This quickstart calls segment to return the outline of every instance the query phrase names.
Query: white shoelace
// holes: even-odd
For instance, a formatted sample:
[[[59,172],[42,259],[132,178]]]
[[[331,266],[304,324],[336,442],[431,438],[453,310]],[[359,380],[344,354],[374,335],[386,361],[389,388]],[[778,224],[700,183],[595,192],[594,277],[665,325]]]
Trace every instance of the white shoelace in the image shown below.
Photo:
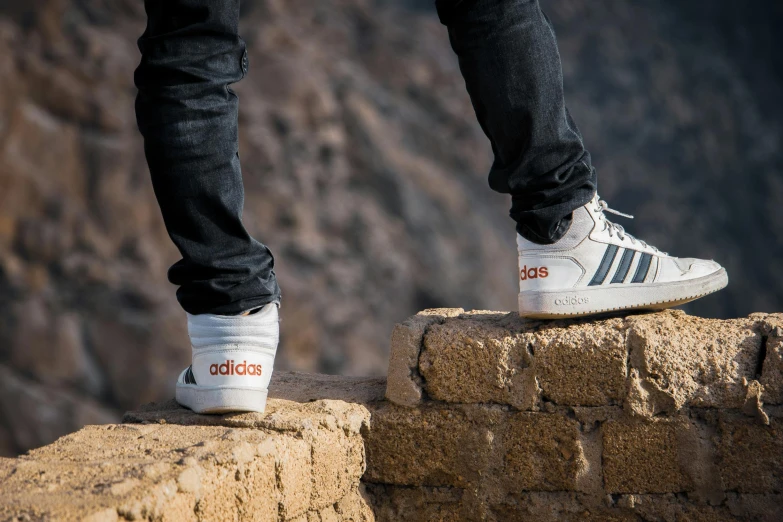
[[[607,202],[597,197],[597,205],[594,210],[598,213],[600,219],[604,224],[604,230],[608,230],[610,237],[614,237],[615,232],[621,240],[625,240],[627,238],[634,244],[639,243],[642,247],[649,248],[657,252],[662,253],[656,247],[652,246],[628,233],[626,233],[623,227],[606,219],[604,212],[606,212],[630,219],[634,219],[634,216],[620,212],[609,207]]]

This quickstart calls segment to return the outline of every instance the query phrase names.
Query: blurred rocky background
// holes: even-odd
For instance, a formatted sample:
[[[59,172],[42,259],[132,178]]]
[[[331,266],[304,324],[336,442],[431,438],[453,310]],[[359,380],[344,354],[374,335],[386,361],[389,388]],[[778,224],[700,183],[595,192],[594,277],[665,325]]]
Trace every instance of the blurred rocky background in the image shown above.
[[[245,216],[250,230],[274,250],[284,296],[280,368],[352,374],[382,374],[386,368],[387,340],[393,323],[426,306],[514,309],[516,290],[514,230],[507,216],[508,200],[486,188],[490,149],[476,122],[445,33],[429,0],[245,0],[242,32],[250,52],[250,75],[234,87],[241,99],[241,151],[247,194]],[[167,237],[153,196],[134,118],[132,73],[139,59],[135,43],[145,24],[141,0],[0,0],[0,455],[13,455],[86,425],[116,420],[123,410],[172,395],[174,376],[190,359],[185,323],[165,271],[178,257]],[[599,169],[601,195],[615,208],[638,216],[625,227],[667,251],[721,260],[732,276],[729,289],[689,306],[689,312],[715,318],[783,310],[783,220],[783,150],[783,66],[776,29],[783,23],[783,5],[777,0],[663,0],[656,2],[541,0],[559,34],[569,102]]]

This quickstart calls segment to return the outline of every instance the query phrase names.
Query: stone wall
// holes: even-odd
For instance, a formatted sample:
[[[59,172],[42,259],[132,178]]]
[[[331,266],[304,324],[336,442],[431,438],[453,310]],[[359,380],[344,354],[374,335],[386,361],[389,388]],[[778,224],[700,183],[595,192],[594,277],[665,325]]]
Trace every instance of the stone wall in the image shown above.
[[[427,310],[394,327],[388,381],[278,372],[266,415],[197,416],[173,403],[153,404],[125,415],[125,424],[91,426],[17,459],[0,459],[0,520],[128,520],[412,521],[783,521],[783,315],[761,315],[729,321],[706,320],[671,312],[587,321],[532,322],[520,320],[514,313]]]
[[[387,398],[399,405],[385,404],[374,411],[367,444],[368,468],[364,480],[377,499],[377,515],[386,521],[415,516],[428,520],[783,520],[783,315],[756,314],[744,319],[720,321],[695,318],[676,311],[592,321],[533,322],[520,320],[515,314],[432,309],[421,313],[394,327]]]
[[[88,427],[17,459],[0,459],[0,520],[87,520],[94,522],[125,520],[198,521],[247,520],[311,522],[345,520],[373,520],[372,511],[358,488],[366,464],[361,429],[369,424],[370,412],[365,405],[383,396],[384,381],[282,373],[275,378],[275,395],[288,397],[270,399],[266,414],[199,416],[171,402],[149,405],[124,417],[125,423]]]

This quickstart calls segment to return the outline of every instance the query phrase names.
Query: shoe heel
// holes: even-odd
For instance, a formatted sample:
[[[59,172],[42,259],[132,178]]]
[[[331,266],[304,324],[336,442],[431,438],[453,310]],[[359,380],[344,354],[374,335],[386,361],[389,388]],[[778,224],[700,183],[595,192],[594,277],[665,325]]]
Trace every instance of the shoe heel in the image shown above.
[[[249,412],[264,413],[266,405],[268,390],[259,388],[218,386],[214,387],[203,387],[192,385],[178,385],[176,392],[176,399],[178,403],[189,408],[197,413],[210,414],[218,414],[232,412]]]

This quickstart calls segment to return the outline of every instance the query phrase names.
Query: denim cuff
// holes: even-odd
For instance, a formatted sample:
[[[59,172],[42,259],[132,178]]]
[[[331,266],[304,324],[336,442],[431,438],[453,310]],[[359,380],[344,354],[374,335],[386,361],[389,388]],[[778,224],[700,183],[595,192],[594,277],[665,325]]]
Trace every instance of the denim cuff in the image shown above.
[[[540,234],[524,223],[517,223],[516,230],[522,237],[534,243],[546,245],[549,244],[553,244],[560,240],[569,230],[572,222],[572,214],[560,220],[552,234],[548,237]]]

